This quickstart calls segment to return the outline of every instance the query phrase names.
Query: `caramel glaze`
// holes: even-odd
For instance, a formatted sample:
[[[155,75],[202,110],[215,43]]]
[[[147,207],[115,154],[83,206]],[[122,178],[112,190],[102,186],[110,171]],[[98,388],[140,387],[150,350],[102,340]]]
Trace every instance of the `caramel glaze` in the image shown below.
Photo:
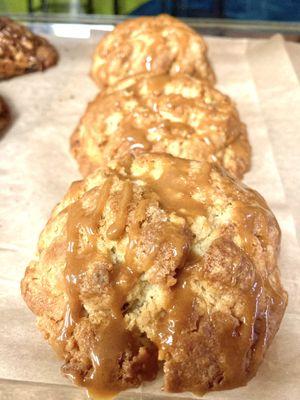
[[[191,28],[165,15],[155,17],[146,17],[133,21],[129,20],[121,24],[99,44],[94,56],[94,64],[92,67],[92,76],[98,84],[110,85],[123,78],[141,73],[169,73],[172,75],[184,72],[201,79],[205,79],[213,83],[215,82],[214,74],[210,67],[206,57],[206,46],[202,38],[195,33]],[[191,46],[195,52],[190,52]]]
[[[112,240],[116,240],[120,238],[124,232],[127,219],[128,209],[132,196],[132,185],[130,182],[126,181],[124,184],[124,188],[123,188],[121,200],[119,206],[120,207],[115,220],[113,224],[109,226],[109,227],[106,233],[108,239]]]
[[[193,198],[192,194],[200,187],[205,190],[206,194],[209,190],[209,179],[211,168],[210,164],[204,162],[198,174],[190,174],[190,164],[185,161],[187,160],[170,158],[168,168],[163,165],[163,171],[161,176],[157,179],[150,175],[147,176],[143,176],[143,179],[158,196],[160,203],[164,209],[172,212],[174,211],[180,215],[194,217],[204,215],[206,215],[206,211],[209,204],[205,204]]]
[[[99,188],[93,189],[99,191],[99,201],[95,208],[92,212],[84,210],[84,209],[80,204],[74,203],[70,208],[68,215],[67,233],[68,247],[65,272],[66,286],[69,300],[70,314],[70,320],[71,324],[78,322],[81,317],[83,312],[79,295],[78,286],[80,274],[84,272],[85,268],[88,263],[93,262],[96,256],[95,251],[97,227],[110,192],[112,182],[109,178],[104,184],[100,192]],[[80,240],[80,229],[84,229],[88,237],[88,242],[86,248],[81,252],[79,248]]]
[[[173,80],[167,75],[156,75],[147,80],[146,85],[149,98],[141,95],[139,82],[131,87],[127,88],[128,93],[132,92],[135,98],[139,100],[139,104],[144,108],[140,111],[135,109],[134,115],[127,117],[121,122],[120,129],[122,141],[129,143],[129,153],[134,153],[144,151],[151,151],[157,142],[150,141],[147,137],[151,131],[155,130],[161,132],[161,139],[170,139],[196,137],[199,142],[203,142],[203,150],[208,154],[213,153],[234,141],[239,133],[236,129],[237,122],[236,117],[232,117],[228,122],[232,129],[228,129],[228,136],[221,145],[216,142],[220,140],[217,132],[217,138],[213,139],[215,134],[209,129],[209,122],[205,116],[206,112],[210,107],[209,103],[203,110],[203,120],[200,127],[198,127],[198,133],[187,121],[183,122],[177,122],[162,118],[160,123],[155,119],[154,123],[151,123],[152,116],[149,121],[143,129],[136,127],[136,120],[141,119],[147,122],[147,113],[151,112],[158,115],[160,108],[160,96],[164,93],[166,85]],[[167,110],[173,114],[179,113],[182,120],[186,108],[195,108],[195,98],[185,98],[181,95],[173,94],[169,96],[169,101],[162,105],[163,110]],[[224,124],[221,118],[219,121],[215,121],[216,127],[220,124],[220,129]],[[199,113],[201,110],[201,106],[197,105]]]
[[[220,238],[221,244],[228,243],[228,253],[221,257],[222,265],[232,256],[231,263],[228,267],[240,268],[240,274],[248,271],[251,278],[247,284],[242,282],[239,287],[240,302],[243,309],[243,316],[226,315],[206,304],[202,315],[199,309],[205,304],[192,285],[196,282],[207,282],[211,285],[220,284],[220,277],[211,270],[212,262],[208,256],[201,257],[191,252],[192,235],[183,235],[184,228],[177,227],[166,218],[157,229],[151,250],[138,262],[137,252],[143,232],[148,209],[152,204],[159,203],[163,209],[181,216],[188,221],[190,217],[207,216],[208,208],[211,204],[210,187],[211,164],[206,163],[191,169],[191,162],[166,156],[162,158],[161,174],[158,178],[149,168],[139,179],[145,183],[145,190],[134,211],[134,217],[128,222],[129,207],[132,203],[134,180],[123,180],[119,206],[114,220],[105,233],[107,238],[112,241],[121,239],[126,229],[129,236],[129,242],[123,264],[113,266],[108,289],[111,298],[106,323],[95,327],[93,344],[90,350],[92,372],[84,378],[72,376],[76,382],[89,388],[90,392],[113,395],[115,391],[125,389],[114,378],[118,361],[126,349],[136,356],[142,346],[139,336],[125,328],[124,307],[129,293],[138,281],[141,275],[152,267],[162,246],[167,243],[171,246],[175,272],[167,282],[168,305],[155,324],[155,336],[150,339],[156,345],[150,350],[155,354],[142,368],[140,374],[144,380],[154,379],[158,368],[156,348],[167,367],[175,352],[180,349],[187,354],[187,363],[189,363],[186,339],[190,337],[192,345],[196,341],[217,357],[222,353],[223,360],[205,387],[188,385],[186,389],[198,392],[230,388],[245,384],[256,371],[270,338],[269,315],[279,307],[283,312],[286,300],[284,292],[270,286],[253,265],[251,259],[255,258],[254,239],[259,236],[264,247],[268,246],[269,232],[262,226],[268,226],[268,222],[261,220],[269,213],[264,201],[255,197],[256,203],[248,207],[242,200],[246,190],[242,187],[237,189],[234,197],[240,208],[235,218],[237,231],[244,240],[241,246],[244,252],[235,246],[231,239]],[[99,258],[96,245],[98,225],[109,197],[112,185],[112,178],[108,178],[101,187],[91,189],[97,192],[98,201],[94,210],[84,209],[80,200],[70,206],[67,227],[68,250],[65,274],[68,302],[64,325],[59,340],[66,341],[85,314],[80,295],[80,279],[90,264]],[[232,283],[241,276],[228,269],[222,291],[230,292]],[[89,238],[84,249],[80,245],[80,232],[83,228]],[[198,201],[191,196],[200,187],[205,199]],[[167,388],[172,391],[180,391],[186,388],[182,382]],[[209,250],[219,245],[216,240],[211,246]],[[185,359],[178,364],[179,372]],[[214,332],[212,341],[209,335],[210,331]]]
[[[92,364],[92,373],[83,378],[77,374],[72,375],[68,374],[75,382],[88,388],[91,393],[101,393],[101,396],[112,396],[116,394],[116,390],[123,390],[122,383],[119,388],[114,377],[118,368],[118,363],[124,352],[124,348],[132,356],[137,355],[141,345],[131,332],[126,329],[123,318],[122,309],[126,299],[126,295],[135,283],[135,276],[129,267],[115,265],[115,269],[112,273],[111,284],[108,289],[110,300],[107,322],[106,326],[96,326],[94,332],[95,337],[90,350],[90,356]],[[96,248],[97,232],[100,220],[111,190],[112,181],[109,177],[100,188],[92,189],[99,192],[98,202],[94,210],[85,210],[79,201],[71,205],[68,213],[67,234],[68,247],[65,274],[66,291],[68,296],[68,301],[63,328],[59,340],[65,343],[71,335],[77,323],[84,317],[86,312],[83,307],[80,297],[80,281],[90,264],[101,260],[101,256],[97,254]],[[127,217],[127,208],[132,196],[132,183],[125,181],[116,221],[108,227],[106,235],[111,240],[116,240],[123,234]],[[144,380],[155,379],[157,368],[157,364],[149,356],[148,369],[139,371]],[[88,239],[85,249],[79,248],[80,240],[80,229],[88,235]],[[155,349],[152,349],[155,361],[156,357]]]
[[[160,343],[160,348],[165,359],[167,359],[174,349],[181,349],[188,351],[185,347],[184,342],[189,335],[192,338],[202,324],[218,333],[217,341],[214,345],[213,351],[223,354],[225,367],[226,376],[218,372],[211,380],[208,384],[207,388],[202,388],[196,387],[193,391],[202,395],[207,389],[221,390],[243,385],[250,379],[253,369],[249,367],[253,361],[251,352],[254,351],[259,361],[261,358],[261,354],[264,350],[264,338],[266,333],[265,318],[261,319],[260,331],[256,332],[259,303],[262,290],[259,280],[254,282],[250,290],[242,294],[244,300],[247,305],[244,312],[243,320],[239,324],[230,316],[217,311],[208,312],[208,317],[199,317],[199,312],[197,310],[197,299],[194,292],[191,287],[191,279],[195,279],[193,275],[193,268],[199,268],[199,265],[194,265],[188,270],[184,270],[178,281],[175,290],[172,290],[170,298],[170,307],[167,311],[165,317],[158,322],[156,341]],[[198,335],[198,340],[210,347],[208,330],[206,336],[202,334]],[[177,389],[173,386],[173,391],[182,390],[182,382]]]
[[[156,28],[158,31],[153,42],[150,46],[145,43],[142,50],[145,55],[144,58],[144,68],[141,68],[140,72],[146,71],[149,72],[162,72],[165,66],[157,64],[157,56],[158,48],[162,48],[166,47],[168,37],[170,33],[180,38],[180,46],[178,46],[178,52],[176,56],[177,60],[184,60],[184,54],[189,45],[191,38],[191,34],[193,35],[193,31],[185,26],[177,26],[173,30],[170,26],[170,31],[167,35],[161,36],[161,27],[158,23]],[[176,73],[180,73],[183,68],[178,61],[176,64]],[[175,59],[170,59],[170,63],[176,61]],[[205,49],[205,45],[203,43],[203,49]],[[203,59],[205,56],[202,55]],[[153,30],[152,33],[153,36]]]
[[[195,82],[188,76],[173,78],[167,75],[150,76],[147,80],[143,75],[133,81],[129,80],[127,86],[123,82],[124,88],[120,85],[101,94],[90,104],[71,140],[73,152],[81,165],[89,172],[115,158],[126,165],[132,156],[145,152],[172,152],[185,158],[202,160],[211,158],[239,138],[244,128],[234,107],[226,97],[204,83]],[[108,134],[109,129],[106,122],[109,115],[108,111],[121,114],[121,120],[113,130]],[[184,94],[184,90],[197,90],[197,96],[190,98]],[[195,126],[193,120],[193,113],[197,117]],[[180,86],[176,91],[176,82]],[[131,103],[135,104],[132,109]]]

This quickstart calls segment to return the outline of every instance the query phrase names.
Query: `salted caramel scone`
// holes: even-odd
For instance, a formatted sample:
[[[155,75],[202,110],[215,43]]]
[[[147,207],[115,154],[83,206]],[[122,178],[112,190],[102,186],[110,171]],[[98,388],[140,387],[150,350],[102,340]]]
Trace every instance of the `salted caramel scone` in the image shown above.
[[[58,58],[58,54],[54,47],[45,39],[32,33],[28,28],[6,17],[0,17],[0,79],[4,79],[30,72],[37,71],[41,71],[46,69],[57,63]]]
[[[1,95],[0,96],[0,132],[5,129],[8,125],[10,121],[10,114],[9,109],[7,105]]]
[[[186,73],[201,79],[205,79],[212,83],[215,83],[215,76],[207,58],[207,47],[202,37],[185,24],[174,18],[167,15],[161,15],[154,17],[144,17],[126,21],[118,25],[112,32],[107,34],[100,42],[95,51],[91,71],[91,75],[94,80],[101,88],[112,85],[124,78],[141,73],[150,72],[158,74],[167,73],[174,75],[180,73]]]
[[[122,163],[126,162],[131,155],[144,151],[151,152],[165,152],[179,157],[196,160],[209,159],[218,159],[222,166],[235,177],[241,178],[250,166],[251,151],[245,126],[240,120],[235,105],[228,97],[204,82],[187,75],[170,76],[166,74],[158,75],[143,74],[122,81],[98,95],[88,106],[76,129],[71,138],[71,152],[78,162],[81,173],[85,175],[106,164],[112,159]]]
[[[73,183],[63,200],[54,210],[48,223],[40,236],[36,257],[29,265],[22,283],[22,294],[29,307],[37,316],[38,327],[64,360],[63,372],[75,382],[99,393],[114,393],[124,389],[138,386],[142,381],[154,379],[159,368],[164,370],[164,390],[173,392],[190,391],[197,393],[231,388],[243,385],[254,376],[280,324],[287,302],[287,295],[281,285],[277,263],[280,240],[280,231],[275,218],[262,197],[256,192],[236,182],[217,166],[211,163],[184,160],[165,154],[143,154],[136,157],[127,171],[123,168],[99,169],[82,181]]]

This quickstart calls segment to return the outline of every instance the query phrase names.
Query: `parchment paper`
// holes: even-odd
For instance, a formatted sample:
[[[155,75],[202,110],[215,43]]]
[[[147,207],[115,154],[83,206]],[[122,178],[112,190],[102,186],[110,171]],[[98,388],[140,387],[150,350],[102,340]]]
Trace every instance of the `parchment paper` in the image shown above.
[[[95,37],[84,39],[49,38],[60,52],[60,61],[58,66],[43,73],[35,73],[0,83],[0,92],[7,100],[13,112],[13,124],[0,139],[0,368],[0,400],[39,399],[48,400],[73,400],[86,398],[84,391],[73,387],[59,372],[60,364],[35,327],[34,318],[21,299],[19,286],[25,267],[34,253],[39,233],[45,224],[52,208],[61,198],[72,181],[79,178],[76,166],[69,154],[69,137],[88,101],[98,92],[88,75],[92,51],[96,43]],[[241,39],[207,38],[210,56],[218,78],[218,87],[236,101],[243,121],[247,124],[253,150],[252,171],[246,175],[246,183],[259,191],[267,200],[278,219],[282,229],[282,248],[280,262],[283,283],[289,294],[289,304],[280,329],[256,377],[245,387],[230,391],[211,393],[203,397],[212,400],[247,399],[298,400],[300,396],[300,342],[299,338],[300,322],[299,306],[300,294],[300,251],[296,236],[295,221],[299,231],[300,213],[298,207],[300,174],[299,168],[300,123],[299,116],[300,107],[299,62],[300,46],[294,45],[287,49],[281,37],[277,36],[269,40],[262,41]],[[172,395],[163,394],[160,389],[161,380],[136,390],[119,395],[119,399],[162,399],[189,399],[194,397],[190,394]]]

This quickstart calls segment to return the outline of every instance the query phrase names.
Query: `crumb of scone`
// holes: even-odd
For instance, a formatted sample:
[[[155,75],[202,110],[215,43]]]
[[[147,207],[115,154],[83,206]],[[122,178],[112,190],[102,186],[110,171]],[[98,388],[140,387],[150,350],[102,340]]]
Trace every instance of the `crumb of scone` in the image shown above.
[[[94,54],[91,73],[93,79],[101,88],[115,84],[120,80],[136,74],[150,72],[159,74],[166,73],[173,75],[180,73],[185,73],[201,79],[205,79],[212,83],[215,83],[215,76],[207,58],[207,48],[203,38],[186,24],[168,15],[160,15],[155,17],[143,17],[126,21],[120,24],[103,38],[98,45]]]
[[[24,73],[44,70],[56,64],[58,59],[58,54],[54,47],[44,38],[34,34],[26,27],[7,17],[0,17],[0,79],[5,79],[24,74]]]
[[[85,176],[99,167],[105,166],[112,159],[120,163],[126,164],[130,156],[143,151],[152,152],[165,152],[178,157],[196,160],[208,159],[213,160],[217,159],[224,168],[235,177],[242,178],[244,174],[250,167],[251,150],[245,126],[240,120],[236,107],[229,97],[215,89],[205,82],[187,75],[177,75],[172,77],[166,74],[160,75],[142,74],[124,80],[102,92],[89,104],[76,129],[71,138],[71,151],[78,163],[81,173]]]
[[[287,302],[287,295],[281,285],[277,263],[280,240],[280,230],[274,216],[263,199],[259,194],[234,180],[216,165],[206,162],[190,161],[163,154],[136,155],[128,171],[116,165],[97,170],[82,181],[73,183],[63,200],[57,205],[40,237],[36,257],[29,265],[21,285],[22,294],[28,306],[37,316],[37,323],[44,336],[64,360],[63,372],[77,384],[103,392],[114,392],[138,386],[145,380],[154,380],[161,365],[164,373],[164,390],[172,392],[190,391],[196,393],[233,388],[247,383],[255,374],[280,324]]]
[[[10,113],[9,109],[1,95],[0,97],[0,132],[5,129],[8,125],[10,121]]]

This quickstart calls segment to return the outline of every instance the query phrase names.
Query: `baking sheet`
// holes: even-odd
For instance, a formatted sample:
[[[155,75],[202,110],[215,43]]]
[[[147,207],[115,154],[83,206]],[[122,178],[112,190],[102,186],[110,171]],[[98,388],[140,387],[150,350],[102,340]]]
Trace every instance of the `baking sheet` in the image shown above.
[[[12,125],[0,139],[0,356],[0,398],[4,400],[33,399],[74,400],[86,398],[83,390],[75,388],[59,373],[60,364],[35,327],[34,318],[21,299],[19,285],[26,265],[34,253],[39,233],[45,224],[52,208],[61,198],[72,181],[79,178],[76,166],[69,154],[69,137],[88,101],[98,92],[88,75],[92,51],[101,33],[98,32],[89,39],[49,38],[61,53],[59,65],[43,73],[35,73],[0,83],[0,92],[7,100],[12,109],[14,120]],[[300,296],[300,251],[296,236],[295,223],[299,223],[300,214],[297,209],[297,191],[299,183],[284,178],[297,177],[299,162],[294,141],[297,137],[299,142],[300,123],[297,113],[300,109],[300,88],[296,65],[280,36],[265,41],[241,39],[207,38],[210,56],[218,78],[218,87],[236,101],[243,120],[247,124],[253,150],[252,171],[246,175],[246,182],[265,196],[278,219],[282,229],[282,249],[280,262],[283,283],[289,294],[289,304],[280,329],[257,375],[246,387],[229,391],[206,394],[204,398],[215,400],[239,399],[256,400],[263,398],[295,400],[300,398],[300,342],[299,338],[300,324],[299,304]],[[157,381],[136,390],[119,395],[119,399],[188,399],[193,398],[191,394],[167,395],[160,391],[161,382]],[[287,134],[291,141],[286,146]]]

